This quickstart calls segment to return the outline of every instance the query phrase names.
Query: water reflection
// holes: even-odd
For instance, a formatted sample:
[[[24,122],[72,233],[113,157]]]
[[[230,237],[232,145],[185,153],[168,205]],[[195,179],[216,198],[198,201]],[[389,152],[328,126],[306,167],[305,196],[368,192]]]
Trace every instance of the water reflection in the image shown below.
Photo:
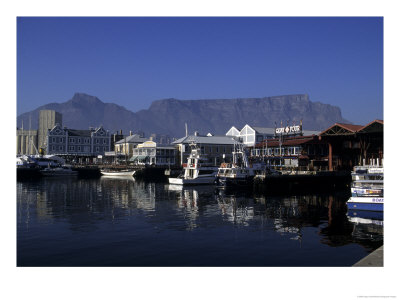
[[[286,246],[293,251],[315,242],[315,249],[321,246],[336,247],[357,243],[369,252],[383,244],[383,216],[367,215],[347,211],[346,196],[339,193],[332,195],[305,195],[283,196],[259,194],[248,191],[244,192],[219,189],[212,186],[201,186],[187,187],[135,180],[131,178],[103,177],[99,179],[82,179],[74,178],[62,179],[44,178],[39,181],[17,182],[17,205],[18,241],[28,244],[28,240],[34,238],[33,232],[39,233],[45,229],[50,231],[45,234],[59,236],[72,232],[89,234],[94,239],[99,239],[98,233],[107,232],[108,239],[118,238],[119,242],[130,243],[136,239],[141,241],[141,248],[153,244],[148,240],[163,237],[165,245],[178,245],[181,240],[188,244],[188,237],[179,234],[189,234],[200,239],[195,249],[200,249],[206,245],[213,248],[216,243],[222,248],[226,245],[233,247],[241,247],[239,251],[253,251],[259,247],[261,251],[276,251],[277,256]],[[253,245],[253,250],[246,248],[249,244]],[[52,226],[63,225],[56,230]],[[195,242],[190,237],[189,244]],[[238,239],[244,242],[235,244]]]

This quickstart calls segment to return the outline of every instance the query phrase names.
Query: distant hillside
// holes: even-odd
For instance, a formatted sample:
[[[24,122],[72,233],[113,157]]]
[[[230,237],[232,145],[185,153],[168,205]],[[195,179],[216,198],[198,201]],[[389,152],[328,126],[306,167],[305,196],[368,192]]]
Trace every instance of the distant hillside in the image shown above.
[[[189,132],[198,131],[204,134],[210,132],[214,134],[225,134],[233,125],[240,129],[246,124],[261,127],[275,127],[275,122],[279,125],[282,120],[285,124],[289,120],[291,124],[303,120],[303,128],[307,130],[321,130],[327,128],[336,122],[351,123],[342,118],[340,108],[331,105],[318,102],[311,102],[306,94],[280,96],[257,98],[198,100],[185,100],[169,99],[154,101],[148,109],[134,113],[116,104],[103,102],[96,97],[81,93],[76,93],[73,98],[63,103],[50,103],[42,106],[33,111],[18,116],[16,125],[20,128],[23,119],[24,128],[28,127],[30,115],[31,117],[31,129],[37,129],[39,111],[45,109],[51,109],[61,113],[63,117],[63,125],[70,128],[81,129],[102,125],[112,132],[122,129],[124,133],[141,131],[145,132],[147,136],[152,133],[165,134],[179,138],[185,134],[185,123],[187,123]]]

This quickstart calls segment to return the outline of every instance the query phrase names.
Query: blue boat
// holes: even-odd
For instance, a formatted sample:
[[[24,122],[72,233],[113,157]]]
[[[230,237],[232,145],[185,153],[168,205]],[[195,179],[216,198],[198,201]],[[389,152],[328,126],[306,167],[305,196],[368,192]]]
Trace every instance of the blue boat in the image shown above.
[[[351,190],[352,195],[347,202],[347,206],[349,210],[359,210],[383,212],[384,206],[384,189],[383,182],[384,174],[383,167],[377,166],[359,166],[355,168],[352,177],[353,180]]]

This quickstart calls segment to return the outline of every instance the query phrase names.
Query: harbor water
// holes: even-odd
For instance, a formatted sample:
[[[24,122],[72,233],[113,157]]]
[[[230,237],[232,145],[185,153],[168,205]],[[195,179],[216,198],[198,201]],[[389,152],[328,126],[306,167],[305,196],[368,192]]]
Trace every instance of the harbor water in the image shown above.
[[[292,195],[286,191],[271,195],[265,192],[220,189],[214,186],[200,186],[186,187],[171,185],[165,182],[138,181],[132,178],[103,177],[94,179],[74,178],[46,178],[17,181],[17,266],[217,266],[351,266],[383,244],[383,216],[360,216],[355,212],[347,212],[346,202],[350,192],[346,189],[328,193],[315,194],[308,192]]]

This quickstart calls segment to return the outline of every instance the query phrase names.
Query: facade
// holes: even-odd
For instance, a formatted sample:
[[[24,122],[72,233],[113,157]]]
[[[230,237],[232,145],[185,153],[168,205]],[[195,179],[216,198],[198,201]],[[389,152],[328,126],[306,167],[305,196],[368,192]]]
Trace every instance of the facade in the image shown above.
[[[257,144],[267,139],[271,139],[276,137],[280,135],[290,136],[303,135],[309,135],[318,134],[318,131],[302,131],[302,125],[281,127],[282,128],[268,128],[251,126],[247,124],[239,131],[234,125],[226,134],[226,136],[232,136],[237,138],[244,144],[248,147],[253,147]]]
[[[296,168],[308,170],[328,170],[328,144],[320,139],[318,135],[312,135],[310,136],[291,136],[283,138],[282,137],[266,140],[256,145],[251,151],[250,159],[254,161],[264,161],[267,165],[288,168]]]
[[[133,148],[133,154],[129,161],[138,164],[145,164],[159,166],[171,166],[176,164],[176,150],[174,146],[158,144],[153,141],[147,141],[143,143],[136,146],[138,147]]]
[[[38,144],[39,150],[41,148],[46,149],[47,135],[48,131],[58,124],[58,125],[62,126],[62,114],[59,113],[53,110],[41,110],[39,113],[38,139]]]
[[[359,125],[336,123],[327,129],[320,133],[320,137],[324,142],[328,144],[329,150],[328,158],[329,164],[329,170],[351,170],[355,165],[370,164],[383,164],[384,155],[383,148],[383,130],[384,124],[383,120],[375,120],[364,126]]]
[[[46,154],[64,155],[89,156],[93,156],[104,155],[105,152],[110,150],[111,140],[110,133],[101,126],[95,129],[91,128],[88,130],[79,130],[63,128],[58,124],[48,131],[46,145]]]
[[[331,171],[346,170],[352,170],[354,166],[366,164],[377,165],[383,165],[384,154],[383,149],[383,120],[375,120],[364,126],[360,125],[336,123],[324,131],[317,135],[300,136],[292,136],[280,134],[275,139],[269,139],[257,144],[251,151],[251,159],[254,161],[265,161],[268,165],[290,168],[295,168],[310,170],[327,170]]]
[[[32,155],[37,154],[38,144],[38,131],[36,130],[31,130],[17,129],[16,153],[18,155]]]
[[[143,137],[138,134],[132,134],[128,136],[122,139],[121,139],[115,143],[115,147],[114,151],[117,156],[125,156],[129,158],[133,156],[133,149],[139,147],[137,146],[149,140]]]
[[[190,145],[194,143],[201,149],[201,154],[208,158],[208,162],[218,167],[223,161],[230,162],[232,158],[232,153],[236,144],[238,144],[237,140],[231,136],[213,136],[211,135],[203,136],[196,134],[184,137],[173,142],[172,144],[176,146],[178,151],[179,157],[179,164],[181,165],[187,161],[187,157],[190,155],[191,147]]]

